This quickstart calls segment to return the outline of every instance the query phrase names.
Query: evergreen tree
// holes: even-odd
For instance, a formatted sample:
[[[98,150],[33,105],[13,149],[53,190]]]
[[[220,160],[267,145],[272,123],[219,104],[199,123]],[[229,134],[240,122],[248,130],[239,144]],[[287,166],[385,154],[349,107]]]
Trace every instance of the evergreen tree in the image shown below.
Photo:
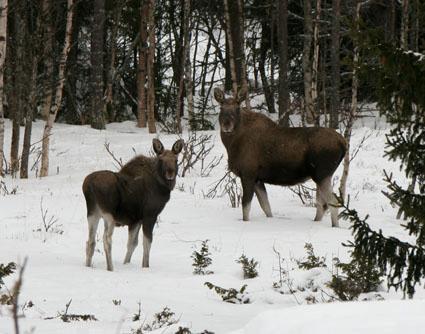
[[[396,238],[384,236],[381,230],[377,232],[372,230],[366,222],[367,218],[361,220],[356,211],[345,206],[345,210],[342,215],[353,223],[352,228],[354,237],[353,250],[353,257],[358,259],[362,258],[373,262],[386,274],[389,287],[399,288],[411,298],[415,291],[415,285],[425,278],[425,93],[425,55],[397,49],[389,45],[379,45],[372,52],[378,56],[379,62],[367,68],[371,76],[375,80],[374,84],[381,114],[385,116],[391,126],[391,130],[387,135],[387,148],[386,153],[390,160],[400,161],[400,167],[404,170],[406,177],[416,181],[417,186],[406,190],[395,181],[392,175],[385,174],[389,191],[384,193],[390,200],[403,213],[407,223],[403,225],[410,234],[416,238],[415,244],[404,242]]]

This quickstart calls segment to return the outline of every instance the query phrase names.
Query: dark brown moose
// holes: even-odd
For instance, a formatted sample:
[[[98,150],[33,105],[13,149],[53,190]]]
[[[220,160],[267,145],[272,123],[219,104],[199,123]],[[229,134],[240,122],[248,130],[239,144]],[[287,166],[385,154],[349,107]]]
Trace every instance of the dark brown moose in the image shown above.
[[[175,186],[177,171],[177,158],[183,147],[183,140],[177,140],[170,150],[165,150],[163,144],[157,139],[153,139],[153,147],[156,157],[137,156],[124,165],[118,173],[106,170],[93,172],[86,177],[82,186],[87,206],[87,216],[89,231],[89,235],[86,247],[86,266],[91,266],[95,245],[95,237],[100,217],[103,218],[105,225],[103,241],[107,265],[107,270],[112,271],[113,267],[111,253],[113,231],[115,226],[128,226],[128,237],[127,252],[123,263],[129,263],[132,255],[137,245],[140,228],[143,227],[143,267],[149,267],[149,256],[152,240],[152,232],[158,216],[170,198],[170,193]]]
[[[267,217],[271,218],[272,214],[264,183],[285,186],[292,186],[311,179],[317,184],[316,201],[316,215],[314,220],[320,221],[326,210],[330,207],[332,226],[338,226],[338,211],[335,206],[336,201],[332,191],[332,176],[346,153],[346,143],[343,137],[334,130],[329,128],[310,127],[304,128],[299,127],[287,128],[281,127],[264,115],[241,108],[240,104],[245,98],[247,92],[239,91],[235,98],[226,98],[222,90],[215,88],[214,93],[215,98],[221,107],[219,117],[221,139],[227,151],[229,169],[241,179],[243,191],[242,201],[243,211],[243,220],[248,222],[252,198],[255,191],[260,205]]]

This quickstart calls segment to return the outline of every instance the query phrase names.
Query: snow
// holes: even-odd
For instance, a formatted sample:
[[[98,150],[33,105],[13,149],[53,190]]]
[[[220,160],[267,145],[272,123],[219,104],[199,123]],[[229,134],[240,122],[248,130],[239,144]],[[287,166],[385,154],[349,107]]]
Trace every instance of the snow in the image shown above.
[[[364,302],[352,302],[327,304],[307,306],[301,306],[263,312],[250,321],[243,329],[231,332],[230,334],[274,334],[278,333],[293,334],[308,334],[313,332],[317,334],[323,334],[343,332],[345,334],[379,334],[422,333],[425,323],[423,312],[425,305],[425,300],[414,301]]]
[[[0,191],[0,263],[21,262],[28,257],[20,301],[21,305],[31,300],[35,306],[22,308],[20,323],[23,333],[34,328],[34,333],[129,333],[152,320],[153,315],[167,306],[175,313],[179,323],[157,333],[173,333],[181,326],[187,326],[194,332],[208,330],[217,333],[278,333],[302,333],[312,327],[325,330],[326,326],[354,333],[361,325],[381,333],[395,333],[410,320],[420,326],[425,322],[419,318],[419,309],[423,307],[423,292],[420,288],[413,302],[400,301],[402,294],[383,289],[378,293],[386,300],[382,302],[334,303],[325,305],[317,294],[319,305],[306,305],[305,297],[313,293],[314,286],[326,289],[325,284],[330,278],[330,270],[317,268],[307,272],[298,269],[294,261],[305,256],[304,243],[312,243],[317,255],[326,256],[328,267],[332,268],[332,258],[337,256],[343,261],[347,259],[347,249],[340,244],[351,238],[348,222],[341,222],[341,228],[332,228],[329,214],[320,222],[313,222],[314,206],[306,206],[287,188],[267,186],[274,218],[266,218],[255,199],[252,205],[250,223],[242,222],[241,208],[231,208],[227,197],[208,199],[203,195],[226,171],[226,159],[207,177],[200,177],[199,166],[186,177],[177,179],[177,185],[155,228],[149,269],[141,269],[142,247],[136,248],[131,264],[122,264],[126,250],[127,232],[125,228],[115,228],[112,251],[115,272],[107,272],[102,243],[102,228],[99,229],[93,268],[84,267],[87,233],[86,210],[81,188],[84,177],[95,170],[107,169],[116,170],[113,159],[105,152],[104,143],[109,141],[111,150],[125,162],[137,153],[149,154],[153,137],[146,130],[136,128],[134,122],[109,124],[105,131],[97,131],[86,126],[54,125],[51,141],[50,176],[43,179],[36,178],[38,142],[30,160],[30,166],[35,165],[28,180],[12,179],[9,175],[3,180],[9,190],[17,188],[17,195],[5,195]],[[383,229],[384,233],[409,240],[396,218],[396,213],[381,192],[385,187],[383,169],[393,172],[402,185],[408,182],[397,165],[383,157],[386,129],[381,120],[371,118],[360,121],[353,133],[352,150],[356,150],[363,137],[367,138],[352,163],[348,184],[351,206],[357,208],[361,216],[370,213],[370,226]],[[240,305],[224,303],[218,295],[203,285],[207,281],[222,287],[240,289],[245,283],[253,303]],[[214,275],[194,276],[191,255],[205,239],[209,240]],[[273,248],[281,253],[291,282],[295,287],[304,287],[304,292],[295,295],[272,289],[273,282],[279,281],[278,260]],[[72,298],[68,313],[93,314],[99,321],[63,323],[60,319],[44,320],[58,315]],[[243,253],[259,261],[259,276],[253,279],[243,279],[241,265],[235,262]],[[0,305],[0,334],[13,333],[13,324],[8,307]],[[226,154],[217,131],[212,131],[214,146],[209,158]],[[49,218],[57,219],[53,230],[46,232],[42,225],[41,203]],[[33,142],[39,141],[44,124],[38,120],[33,127]],[[166,148],[170,148],[177,137],[173,135],[159,134]],[[5,149],[10,147],[11,123],[6,119]],[[142,320],[135,323],[131,320],[141,302]],[[5,279],[6,287],[11,290],[16,274]],[[334,182],[338,184],[342,168],[336,172]],[[355,313],[363,318],[357,325]],[[402,328],[414,332],[413,326]]]

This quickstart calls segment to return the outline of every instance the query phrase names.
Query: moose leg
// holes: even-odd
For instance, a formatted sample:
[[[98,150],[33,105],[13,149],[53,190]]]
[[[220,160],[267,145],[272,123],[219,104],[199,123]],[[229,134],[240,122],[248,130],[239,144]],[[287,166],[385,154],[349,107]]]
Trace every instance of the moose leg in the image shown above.
[[[90,267],[92,264],[92,258],[94,253],[96,241],[95,239],[99,221],[100,220],[100,216],[99,212],[95,211],[97,212],[93,212],[87,216],[88,223],[89,235],[88,240],[86,244],[86,266]]]
[[[316,187],[316,215],[314,219],[314,221],[321,221],[323,216],[327,209],[327,205],[325,200],[324,199],[320,189],[320,187],[318,184]]]
[[[105,255],[106,255],[107,269],[109,271],[113,271],[112,257],[111,253],[112,247],[112,236],[114,229],[115,223],[113,217],[109,214],[107,214],[103,216],[104,222],[104,233],[103,240]]]
[[[252,198],[253,198],[255,184],[254,186],[254,180],[250,178],[241,178],[241,180],[243,191],[242,199],[243,219],[245,221],[249,221],[249,216],[251,205]]]
[[[124,264],[129,263],[131,259],[133,253],[138,244],[138,239],[139,233],[141,226],[140,222],[139,224],[132,225],[128,227],[128,235],[127,252],[124,260]]]
[[[260,205],[267,217],[272,217],[272,214],[270,204],[268,199],[267,192],[265,186],[263,182],[258,181],[255,186],[254,189],[256,195]]]
[[[156,220],[151,220],[145,219],[144,223],[143,224],[143,256],[142,267],[144,268],[148,268],[149,266],[149,258],[150,252],[153,236],[153,228]]]
[[[324,201],[329,208],[331,213],[331,217],[332,227],[339,227],[338,218],[338,214],[337,201],[333,193],[332,188],[332,176],[330,176],[322,180],[319,184],[319,188],[322,201]]]

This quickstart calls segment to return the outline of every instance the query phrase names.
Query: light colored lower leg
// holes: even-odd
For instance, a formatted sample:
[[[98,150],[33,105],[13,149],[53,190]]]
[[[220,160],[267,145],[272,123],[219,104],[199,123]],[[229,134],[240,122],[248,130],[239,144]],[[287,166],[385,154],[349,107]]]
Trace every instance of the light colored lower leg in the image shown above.
[[[330,204],[330,209],[331,217],[332,227],[339,227],[338,212],[338,208],[336,206],[331,205]],[[336,205],[337,203],[336,198],[333,203]]]
[[[148,268],[149,266],[149,260],[150,252],[152,241],[148,238],[145,235],[143,238],[143,258],[142,267],[144,268]]]
[[[338,216],[337,200],[334,194],[333,195],[332,185],[332,181],[331,176],[321,182],[320,186],[320,190],[321,196],[323,200],[327,205],[329,208],[331,213],[331,217],[332,227],[339,227]]]
[[[243,207],[243,221],[249,221],[249,217],[251,206],[251,202],[249,203],[244,206]]]
[[[325,212],[325,210],[324,206],[326,203],[323,199],[320,190],[320,188],[317,184],[316,191],[316,215],[314,219],[314,221],[321,221]]]
[[[260,206],[266,215],[268,217],[272,217],[272,213],[270,205],[267,194],[267,192],[259,186],[256,186],[255,189],[255,193],[259,202]]]
[[[115,225],[112,216],[108,214],[103,216],[105,224],[105,227],[103,240],[106,259],[107,265],[107,270],[109,271],[113,271],[112,257],[111,253],[112,249],[112,237]]]
[[[100,217],[97,213],[87,216],[89,233],[88,240],[86,243],[86,266],[90,267],[92,264],[92,258],[94,253],[96,242],[95,237],[96,239],[96,232],[97,230]]]
[[[127,252],[124,260],[124,264],[129,263],[133,254],[134,251],[138,244],[138,238],[141,225],[140,223],[139,225],[134,227],[131,229],[129,228],[128,242],[127,245]]]

